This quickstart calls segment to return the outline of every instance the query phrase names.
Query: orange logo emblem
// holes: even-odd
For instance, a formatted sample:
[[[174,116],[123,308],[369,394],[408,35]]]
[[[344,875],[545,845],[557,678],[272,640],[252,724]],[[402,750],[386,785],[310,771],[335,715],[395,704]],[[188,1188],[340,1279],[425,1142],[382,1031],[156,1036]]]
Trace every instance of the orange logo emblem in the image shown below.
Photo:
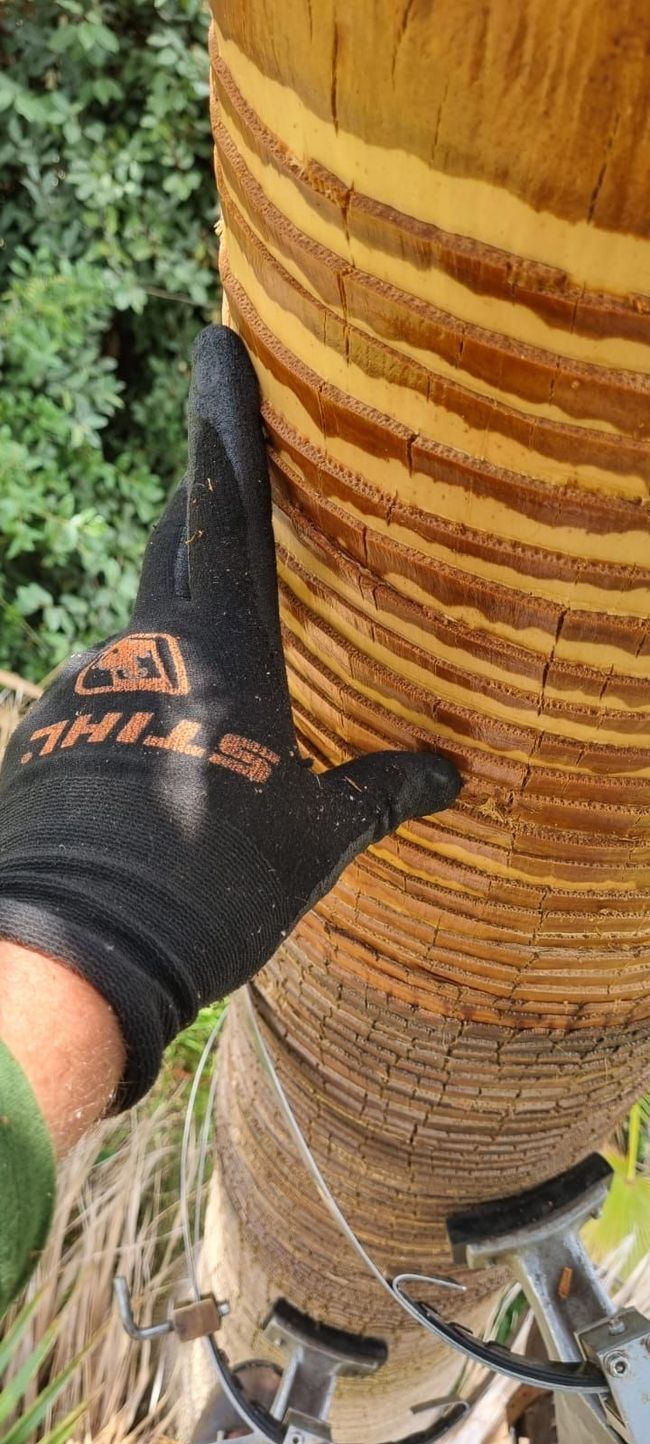
[[[186,695],[189,691],[187,676],[179,645],[176,639],[168,634],[144,633],[129,635],[106,647],[77,677],[74,690],[80,695],[140,691],[158,692],[173,695]]]

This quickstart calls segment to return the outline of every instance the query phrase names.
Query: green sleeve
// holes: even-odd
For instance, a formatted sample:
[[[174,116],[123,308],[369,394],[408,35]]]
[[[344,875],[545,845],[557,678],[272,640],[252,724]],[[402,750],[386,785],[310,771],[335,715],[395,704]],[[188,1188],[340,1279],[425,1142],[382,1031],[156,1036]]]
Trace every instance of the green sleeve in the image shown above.
[[[50,1135],[26,1076],[7,1047],[0,1041],[0,1318],[27,1281],[37,1262],[49,1230],[55,1198],[55,1161]]]

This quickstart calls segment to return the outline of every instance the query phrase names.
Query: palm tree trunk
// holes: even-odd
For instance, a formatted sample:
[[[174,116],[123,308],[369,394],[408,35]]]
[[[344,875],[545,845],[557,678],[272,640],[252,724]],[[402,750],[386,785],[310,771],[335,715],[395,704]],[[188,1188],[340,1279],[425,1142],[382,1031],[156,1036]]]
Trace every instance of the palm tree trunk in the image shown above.
[[[486,0],[353,0],[213,0],[213,118],[225,232],[221,263],[229,319],[246,341],[260,378],[272,463],[286,650],[299,737],[319,767],[382,746],[444,749],[467,779],[459,803],[446,814],[411,824],[350,867],[333,893],[307,917],[256,982],[256,999],[279,1068],[304,1129],[341,1204],[382,1267],[450,1271],[443,1220],[453,1208],[537,1183],[595,1148],[640,1089],[650,1061],[648,807],[650,792],[650,686],[647,420],[650,359],[650,248],[647,205],[650,20],[644,0]],[[350,1385],[338,1419],[344,1438],[386,1437],[411,1403],[455,1382],[459,1362],[412,1329],[350,1255],[293,1154],[237,1004],[224,1046],[206,1260],[233,1298],[229,1353],[253,1354],[266,1304],[279,1294],[331,1324],[386,1336],[392,1357],[376,1384]],[[498,1279],[472,1276],[464,1317],[477,1319]]]

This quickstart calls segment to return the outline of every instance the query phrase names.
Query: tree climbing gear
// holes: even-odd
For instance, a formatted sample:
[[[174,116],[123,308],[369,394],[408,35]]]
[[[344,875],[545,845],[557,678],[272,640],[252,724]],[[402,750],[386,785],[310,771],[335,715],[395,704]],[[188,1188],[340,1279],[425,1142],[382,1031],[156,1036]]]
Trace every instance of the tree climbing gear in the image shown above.
[[[549,1360],[526,1359],[500,1344],[478,1340],[466,1328],[446,1321],[430,1304],[418,1300],[409,1290],[426,1283],[463,1292],[465,1286],[445,1277],[405,1273],[387,1279],[352,1230],[333,1197],[295,1117],[265,1041],[249,987],[247,994],[249,1023],[257,1047],[299,1151],[321,1195],[350,1243],[380,1284],[415,1319],[444,1342],[489,1369],[554,1393],[559,1444],[647,1444],[650,1416],[650,1321],[633,1308],[618,1309],[605,1291],[579,1237],[580,1227],[602,1207],[612,1174],[608,1164],[597,1154],[539,1187],[458,1213],[448,1218],[448,1232],[455,1262],[474,1268],[506,1263],[523,1289],[549,1353]],[[275,1409],[261,1409],[247,1399],[210,1334],[208,1342],[223,1393],[233,1412],[225,1417],[249,1424],[249,1444],[318,1444],[330,1438],[326,1414],[341,1361],[336,1349],[321,1351],[316,1369],[310,1350],[316,1325],[289,1311],[300,1320],[293,1335],[289,1324],[283,1341],[294,1348],[277,1391]],[[181,1177],[187,1262],[195,1295],[200,1300],[195,1253],[200,1237],[200,1201],[217,1072],[214,1068],[204,1120],[196,1184],[193,1238],[189,1218],[188,1153],[192,1117],[200,1080],[222,1024],[222,1018],[208,1041],[193,1084],[184,1133]],[[430,1444],[450,1431],[469,1408],[466,1399],[441,1400],[442,1414],[430,1429],[410,1437],[413,1444]],[[304,1399],[310,1370],[328,1385],[319,1393],[314,1382],[312,1399],[319,1395],[321,1412],[309,1415],[296,1409],[291,1380],[299,1380],[299,1397]]]
[[[218,1379],[220,1393],[211,1417],[221,1419],[216,1439],[233,1437],[232,1428],[248,1424],[247,1444],[324,1444],[332,1438],[327,1420],[337,1377],[372,1373],[381,1366],[386,1353],[382,1342],[345,1334],[320,1326],[279,1299],[266,1323],[266,1333],[275,1344],[281,1343],[288,1357],[274,1396],[264,1408],[246,1393],[245,1385],[252,1361],[231,1370],[212,1333],[204,1336]],[[201,1133],[196,1176],[190,1184],[189,1153],[193,1120],[201,1081],[225,1019],[225,1012],[216,1024],[206,1044],[194,1078],[187,1109],[181,1153],[181,1200],[186,1264],[195,1302],[205,1304],[207,1296],[200,1291],[196,1258],[201,1234],[201,1203],[218,1068],[213,1069]],[[435,1422],[401,1440],[399,1444],[436,1444],[467,1414],[469,1404],[454,1396],[428,1403],[437,1416]],[[131,1337],[152,1338],[153,1332],[168,1333],[174,1327],[173,1320],[139,1330],[134,1322],[128,1290],[123,1279],[115,1279],[115,1295],[122,1322]],[[363,1258],[388,1290],[391,1286],[363,1250]],[[268,1361],[255,1361],[255,1366],[269,1370]],[[190,1218],[190,1196],[194,1193],[194,1217]],[[228,1304],[217,1305],[224,1317]],[[363,1246],[356,1240],[357,1251]]]

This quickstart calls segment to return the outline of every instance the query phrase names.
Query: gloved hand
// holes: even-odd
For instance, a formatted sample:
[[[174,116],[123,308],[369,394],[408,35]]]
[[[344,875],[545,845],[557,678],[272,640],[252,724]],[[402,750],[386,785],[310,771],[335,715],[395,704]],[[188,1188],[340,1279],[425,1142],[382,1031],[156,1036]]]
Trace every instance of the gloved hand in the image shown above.
[[[256,378],[240,339],[226,328],[210,327],[197,338],[190,402],[188,472],[149,540],[131,623],[125,634],[70,660],[40,702],[31,709],[11,740],[0,778],[0,935],[69,964],[103,994],[118,1015],[128,1055],[120,1103],[128,1107],[150,1087],[159,1068],[163,1048],[203,1005],[240,986],[262,966],[301,916],[329,889],[355,854],[408,818],[450,806],[461,784],[453,764],[433,754],[377,753],[316,776],[301,762],[294,733],[280,638],[270,498]]]

